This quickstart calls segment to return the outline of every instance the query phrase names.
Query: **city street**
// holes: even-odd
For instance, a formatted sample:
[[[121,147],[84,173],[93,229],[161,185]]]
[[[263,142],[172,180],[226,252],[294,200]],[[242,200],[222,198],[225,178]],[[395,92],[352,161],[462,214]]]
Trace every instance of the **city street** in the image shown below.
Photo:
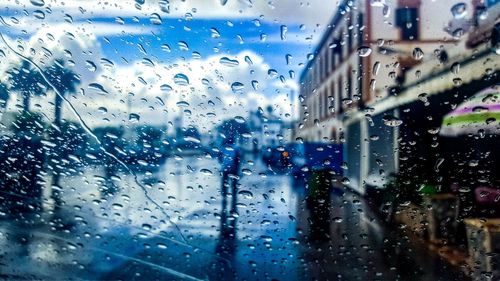
[[[307,202],[305,184],[294,182],[291,176],[277,174],[256,158],[249,157],[243,161],[242,174],[237,187],[237,194],[229,194],[222,199],[218,160],[203,156],[184,157],[169,158],[160,168],[139,174],[137,184],[132,175],[120,172],[110,174],[101,167],[90,167],[61,179],[61,194],[65,205],[57,210],[47,199],[42,214],[31,216],[28,221],[4,217],[0,222],[0,279],[17,280],[39,279],[166,280],[468,280],[457,267],[449,266],[427,250],[417,239],[409,238],[400,230],[388,230],[371,211],[361,197],[342,189],[336,189],[316,206]],[[46,189],[44,198],[49,198],[50,191]]]

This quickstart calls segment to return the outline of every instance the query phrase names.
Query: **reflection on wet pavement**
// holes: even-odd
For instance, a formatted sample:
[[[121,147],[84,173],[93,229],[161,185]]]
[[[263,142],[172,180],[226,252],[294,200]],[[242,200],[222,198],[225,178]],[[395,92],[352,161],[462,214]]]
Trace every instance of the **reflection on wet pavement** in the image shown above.
[[[179,227],[187,241],[183,241],[177,230],[145,196],[128,175],[117,170],[106,170],[101,167],[88,168],[70,177],[61,178],[63,206],[58,209],[45,202],[43,213],[34,215],[29,219],[4,218],[0,223],[0,279],[49,279],[53,275],[63,279],[214,280],[467,280],[462,274],[426,251],[424,247],[402,232],[388,231],[370,210],[361,197],[336,188],[332,193],[322,194],[320,200],[310,200],[304,186],[295,184],[290,176],[275,174],[258,161],[245,163],[244,167],[252,171],[237,182],[236,192],[230,188],[222,193],[217,160],[201,157],[199,158],[171,159],[154,171],[145,172],[140,178],[151,196],[159,203]]]

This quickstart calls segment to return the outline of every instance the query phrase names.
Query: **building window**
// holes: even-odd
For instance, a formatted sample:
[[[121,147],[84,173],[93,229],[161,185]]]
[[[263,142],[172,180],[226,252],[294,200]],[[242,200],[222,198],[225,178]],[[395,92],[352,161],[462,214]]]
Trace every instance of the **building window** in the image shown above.
[[[323,77],[323,63],[322,58],[320,53],[318,56],[318,62],[317,60],[318,65],[318,69],[319,81],[318,81],[320,84]]]
[[[352,70],[350,66],[347,73],[347,82],[346,86],[347,88],[347,97],[348,99],[352,99]]]
[[[332,81],[329,87],[330,89],[330,96],[328,97],[329,99],[329,106],[333,107],[332,108],[331,110],[329,107],[329,114],[333,113],[337,111],[336,104],[338,97],[335,97],[335,83],[336,82]]]
[[[343,50],[342,41],[343,31],[341,31],[339,35],[339,38],[337,39],[336,52],[338,55],[338,63],[340,64],[343,60]]]
[[[328,115],[328,106],[329,108],[328,102],[329,90],[327,87],[325,91],[324,90],[323,101],[323,115],[325,119]]]
[[[396,26],[400,27],[401,36],[401,40],[409,41],[414,40],[419,40],[419,23],[418,21],[419,17],[418,12],[418,8],[412,8],[406,7],[404,8],[398,8],[395,13],[396,19]]]
[[[314,101],[311,96],[311,99],[309,100],[308,107],[308,113],[309,111],[308,118],[309,124],[313,124],[312,123],[314,119]]]
[[[333,64],[332,51],[329,49],[327,49],[326,52],[326,58],[328,71],[328,75],[330,75],[331,72],[332,74]]]
[[[345,97],[345,92],[343,88],[343,84],[342,77],[339,77],[338,84],[338,90],[337,94],[339,98],[339,113],[342,113],[343,111],[343,100]]]
[[[323,54],[324,70],[325,74],[325,78],[328,77],[329,71],[329,64],[328,55],[329,57],[328,52],[329,54],[328,50],[324,50]]]
[[[314,104],[312,98],[308,101],[308,105],[309,113],[308,120],[310,124],[313,122],[314,118]]]
[[[313,117],[317,120],[318,120],[322,117],[320,117],[321,114],[319,100],[319,95],[316,95],[314,100],[315,110],[315,117]]]
[[[316,120],[320,120],[321,118],[321,108],[320,101],[321,95],[322,94],[318,93],[317,94],[315,97],[315,118]]]
[[[322,106],[323,108],[322,102],[322,98],[323,94],[322,92],[318,94],[317,99],[317,104],[318,108],[317,119],[320,120],[323,118],[323,113]]]
[[[348,54],[353,48],[353,22],[352,18],[353,16],[353,12],[350,12],[349,15],[348,21],[347,25],[348,24],[347,28],[348,28],[348,36],[347,40],[348,48]]]
[[[363,44],[363,38],[364,34],[362,29],[364,25],[363,19],[363,15],[364,14],[360,13],[358,15],[358,24],[357,28],[358,32],[358,46],[362,46]]]
[[[335,67],[336,63],[336,46],[332,48],[330,52],[331,56],[330,54],[331,62],[331,66],[332,72]],[[336,42],[335,38],[332,42],[333,46],[334,44],[335,46]]]

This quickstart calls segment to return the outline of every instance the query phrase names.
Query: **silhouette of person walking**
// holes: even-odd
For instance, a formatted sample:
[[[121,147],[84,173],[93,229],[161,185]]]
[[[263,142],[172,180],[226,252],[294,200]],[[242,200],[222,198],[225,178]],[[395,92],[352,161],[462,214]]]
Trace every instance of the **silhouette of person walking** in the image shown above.
[[[237,181],[239,178],[238,173],[240,166],[240,152],[238,148],[235,143],[234,137],[229,136],[224,139],[223,147],[220,153],[219,159],[221,163],[222,183],[221,190],[221,194],[223,199],[223,203],[228,201],[224,199],[227,198],[228,193],[228,189],[231,189],[231,193],[233,197],[231,209],[235,209],[236,203]],[[222,206],[224,211],[228,208],[226,206]]]
[[[235,143],[235,139],[231,136],[225,138],[219,156],[219,160],[221,164],[221,174],[222,178],[221,191],[222,204],[221,209],[220,233],[215,250],[217,257],[212,264],[213,268],[211,272],[212,278],[216,280],[236,280],[234,268],[235,261],[234,256],[236,248],[236,228],[237,216],[232,216],[237,212],[236,208],[237,200],[237,181],[239,178],[238,173],[240,166],[240,152]]]

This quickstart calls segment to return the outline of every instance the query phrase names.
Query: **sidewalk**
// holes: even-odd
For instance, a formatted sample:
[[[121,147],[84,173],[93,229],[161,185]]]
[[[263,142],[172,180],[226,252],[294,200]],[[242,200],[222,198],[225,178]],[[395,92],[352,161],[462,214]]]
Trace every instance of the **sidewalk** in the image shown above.
[[[349,191],[354,193],[367,199],[372,210],[391,231],[402,234],[409,237],[409,241],[416,246],[426,250],[427,253],[423,253],[424,255],[437,256],[448,264],[454,267],[458,270],[462,272],[467,276],[471,276],[471,266],[468,255],[467,249],[458,245],[433,243],[426,238],[427,234],[427,222],[426,213],[416,206],[411,204],[403,207],[399,207],[395,214],[394,222],[390,223],[385,221],[381,218],[381,214],[379,209],[366,194],[364,195],[359,194],[356,190],[346,187]],[[341,187],[337,187],[337,189],[342,189]]]

